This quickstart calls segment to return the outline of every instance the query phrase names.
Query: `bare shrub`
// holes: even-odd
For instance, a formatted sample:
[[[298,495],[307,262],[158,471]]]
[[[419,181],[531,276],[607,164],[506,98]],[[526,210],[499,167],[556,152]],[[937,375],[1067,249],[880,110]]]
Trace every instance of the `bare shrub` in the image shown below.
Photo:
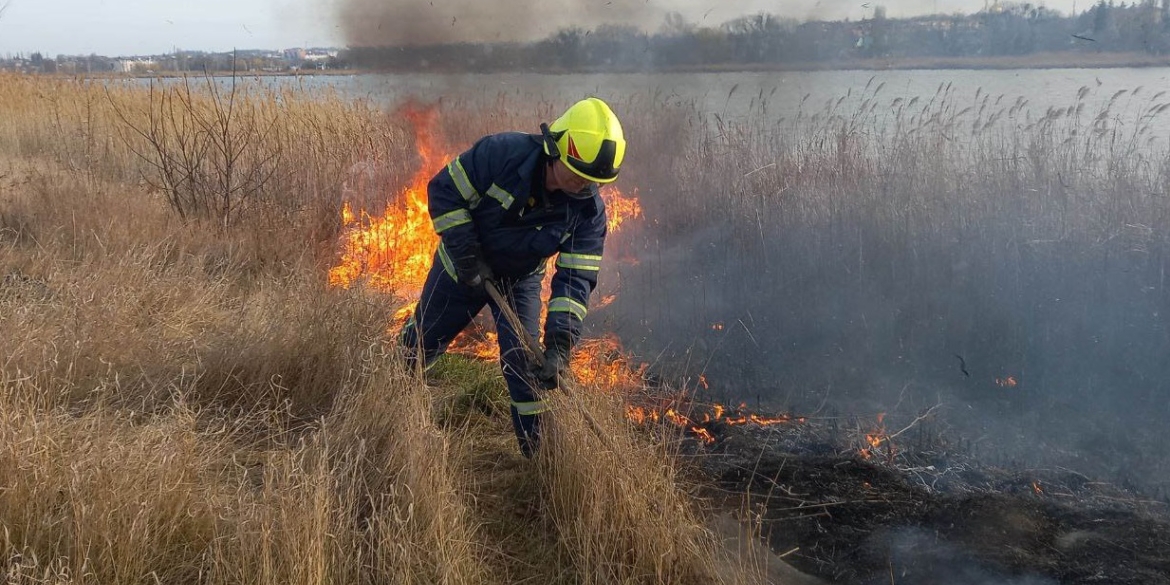
[[[123,111],[124,107],[114,102],[114,109],[123,123],[124,139],[129,148],[157,171],[148,181],[165,195],[172,208],[185,220],[196,217],[213,219],[223,227],[229,227],[244,210],[263,194],[266,185],[280,166],[283,153],[279,140],[272,140],[277,120],[255,100],[243,95],[233,74],[226,92],[213,77],[205,77],[203,95],[196,94],[187,76],[176,86],[151,83],[146,125],[140,127]],[[131,134],[146,144],[141,148]]]

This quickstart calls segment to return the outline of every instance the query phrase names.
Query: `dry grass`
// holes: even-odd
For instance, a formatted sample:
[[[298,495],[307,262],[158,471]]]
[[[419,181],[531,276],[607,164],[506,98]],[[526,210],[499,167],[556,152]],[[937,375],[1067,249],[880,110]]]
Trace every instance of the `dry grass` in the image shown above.
[[[615,398],[577,392],[572,399],[562,395],[552,397],[555,415],[549,420],[540,458],[541,476],[546,491],[547,503],[567,558],[578,570],[582,583],[720,583],[724,577],[716,571],[717,548],[715,538],[699,522],[693,502],[679,491],[676,470],[663,447],[636,439],[622,413],[622,404]],[[603,441],[579,410],[587,408],[603,432]]]
[[[241,87],[236,98],[245,131],[225,134],[250,153],[240,160],[269,177],[227,219],[212,213],[178,214],[141,135],[164,92],[188,103],[174,112],[217,121],[216,98],[198,84],[106,82],[0,76],[0,317],[0,469],[17,471],[0,476],[0,553],[8,582],[407,583],[739,583],[757,578],[699,521],[703,511],[681,489],[670,447],[633,437],[612,401],[583,394],[611,443],[602,446],[570,404],[558,404],[541,460],[535,466],[517,456],[495,367],[428,387],[399,369],[394,352],[384,347],[395,302],[370,291],[328,289],[324,275],[334,259],[341,199],[376,208],[413,171],[418,157],[402,118],[328,93]],[[945,86],[931,99],[886,98],[876,83],[856,98],[807,107],[794,119],[776,119],[761,93],[746,120],[707,116],[677,98],[637,95],[612,101],[630,129],[632,157],[621,186],[638,186],[654,228],[614,235],[643,260],[639,269],[606,274],[624,287],[611,311],[657,335],[701,339],[716,321],[743,326],[742,346],[723,337],[707,375],[765,389],[809,379],[875,392],[872,374],[853,363],[912,363],[912,376],[929,375],[933,362],[912,362],[913,349],[965,347],[968,361],[1020,368],[1056,339],[1081,339],[1123,364],[1162,359],[1166,345],[1146,294],[1164,295],[1170,166],[1151,142],[1153,124],[1168,107],[1162,95],[1131,92],[1095,101],[1091,89],[1042,116],[1003,96],[962,96]],[[444,102],[443,133],[456,149],[489,130],[535,128],[561,105],[520,103],[519,96]],[[1106,305],[1096,337],[1045,315],[1066,290],[1082,291],[1068,314]],[[778,348],[782,369],[750,359],[761,347]],[[1110,285],[1083,291],[1093,274],[1111,274]],[[1153,391],[1144,399],[1154,415],[1166,407]],[[1071,388],[1085,375],[1075,362],[1067,368]],[[1037,413],[1065,413],[1051,398]],[[1147,349],[1133,349],[1132,337],[1147,335]],[[663,290],[687,291],[662,304]]]
[[[398,131],[393,125],[367,135],[362,126],[382,119],[375,111],[329,101],[257,101],[257,110],[287,121],[284,132],[310,131],[318,140],[293,139],[305,161],[281,176],[296,197],[247,210],[246,226],[226,231],[200,221],[183,221],[158,193],[137,180],[145,162],[119,134],[114,108],[149,108],[148,90],[80,81],[3,78],[6,126],[1,130],[6,188],[0,207],[3,327],[2,420],[4,483],[0,498],[5,574],[9,582],[137,583],[146,581],[228,583],[390,582],[480,583],[473,526],[464,519],[444,437],[429,422],[429,395],[379,347],[394,303],[356,291],[330,290],[319,277],[330,247],[321,243],[325,215],[334,223],[349,164],[380,155],[353,151]]]
[[[52,392],[51,388],[30,387],[27,380],[4,379],[1,462],[7,471],[0,497],[0,521],[9,582],[30,584],[48,576],[67,583],[205,582],[210,583],[471,583],[482,582],[473,535],[452,477],[444,437],[426,422],[428,395],[406,376],[392,369],[354,378],[343,392],[345,399],[321,427],[280,432],[267,410],[227,417],[197,411],[177,400],[170,410],[150,414],[96,407],[81,413],[45,409],[20,397]],[[369,353],[366,364],[385,361]]]
[[[358,169],[376,167],[380,173],[362,180],[366,197],[393,191],[402,172],[410,172],[414,157],[401,120],[387,117],[365,101],[345,101],[330,91],[267,88],[263,83],[246,80],[98,80],[5,76],[0,81],[0,96],[8,120],[0,137],[0,151],[14,156],[47,158],[87,178],[151,184],[165,198],[202,197],[185,212],[222,221],[266,222],[284,230],[292,220],[321,246],[332,242],[341,198],[357,177]],[[177,158],[192,163],[192,168],[174,168]],[[231,198],[231,208],[223,208],[224,198]]]
[[[499,379],[473,380],[437,392],[403,370],[385,331],[397,302],[369,291],[328,289],[324,276],[333,256],[341,197],[383,199],[416,159],[399,119],[329,95],[273,94],[250,87],[238,104],[274,130],[245,142],[275,169],[260,193],[230,220],[176,212],[128,126],[146,120],[164,88],[120,83],[3,76],[0,86],[0,287],[0,470],[0,572],[8,583],[505,583],[528,577],[545,582],[706,582],[715,548],[675,481],[667,451],[632,440],[620,420],[610,420],[623,453],[586,458],[587,444],[572,445],[573,420],[558,421],[549,452],[562,463],[544,472],[518,457],[507,419],[498,412],[479,425],[465,409],[498,402]],[[193,107],[214,109],[213,97],[193,92]],[[510,551],[498,538],[530,548]]]
[[[5,227],[15,231],[1,257],[5,275],[0,301],[5,361],[0,386],[0,463],[5,471],[0,489],[0,516],[6,577],[10,582],[137,583],[144,581],[230,583],[412,582],[479,583],[472,526],[464,520],[443,436],[428,424],[430,395],[382,350],[378,341],[394,307],[384,299],[325,288],[315,276],[313,251],[278,245],[278,234],[256,231],[216,236],[176,221],[161,201],[140,189],[91,181],[42,163],[28,171],[23,190],[5,200]],[[273,238],[261,247],[255,239]]]

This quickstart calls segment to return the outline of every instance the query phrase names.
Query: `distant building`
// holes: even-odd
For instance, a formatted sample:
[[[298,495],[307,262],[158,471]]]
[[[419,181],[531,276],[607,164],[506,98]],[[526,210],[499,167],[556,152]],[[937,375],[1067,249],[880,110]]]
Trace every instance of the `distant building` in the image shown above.
[[[302,60],[311,61],[325,61],[336,58],[339,54],[337,50],[321,49],[311,49],[307,51],[306,50]]]
[[[140,73],[150,71],[157,68],[157,64],[153,59],[135,58],[130,59],[120,59],[113,61],[113,71],[121,73]]]

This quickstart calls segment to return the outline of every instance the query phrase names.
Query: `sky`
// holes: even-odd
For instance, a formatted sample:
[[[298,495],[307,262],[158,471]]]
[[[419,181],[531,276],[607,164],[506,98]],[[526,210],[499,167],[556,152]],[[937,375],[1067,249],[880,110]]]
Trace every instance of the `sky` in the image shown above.
[[[587,28],[608,20],[621,23],[639,21],[645,29],[654,30],[668,11],[678,11],[689,21],[711,26],[733,18],[762,11],[798,19],[860,19],[872,14],[873,6],[884,5],[889,16],[898,17],[929,13],[975,12],[985,7],[983,0],[281,0],[0,0],[0,55],[39,52],[47,56],[95,54],[110,56],[149,55],[183,50],[228,51],[234,49],[275,49],[318,46],[345,46],[348,40],[341,20],[362,14],[353,6],[373,5],[394,15],[435,13],[434,20],[448,24],[453,36],[466,37],[479,28],[475,25],[493,5],[508,5],[501,13],[521,12],[535,16],[539,23],[528,22],[505,33],[530,38],[542,38],[563,25],[579,23]],[[1037,3],[1066,13],[1088,7],[1092,0],[1046,0]],[[456,16],[465,14],[462,24]]]

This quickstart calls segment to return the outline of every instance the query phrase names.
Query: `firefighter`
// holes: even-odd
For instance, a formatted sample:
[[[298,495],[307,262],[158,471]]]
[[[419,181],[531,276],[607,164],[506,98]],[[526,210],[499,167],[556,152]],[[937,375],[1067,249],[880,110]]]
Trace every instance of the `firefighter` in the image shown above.
[[[540,135],[513,132],[485,136],[439,171],[428,184],[429,212],[440,241],[415,311],[404,327],[401,340],[409,363],[416,366],[420,357],[427,368],[487,304],[496,324],[502,371],[511,397],[511,416],[522,454],[530,458],[538,447],[540,414],[548,410],[539,392],[556,388],[569,362],[570,351],[579,338],[588,309],[588,299],[597,282],[607,230],[606,213],[598,188],[617,179],[626,146],[621,125],[610,107],[600,99],[590,98],[577,102],[549,126],[542,123]],[[506,298],[533,339],[538,336],[542,283],[549,257],[557,256],[543,334],[544,367],[530,365],[522,340],[484,288],[491,281]]]

